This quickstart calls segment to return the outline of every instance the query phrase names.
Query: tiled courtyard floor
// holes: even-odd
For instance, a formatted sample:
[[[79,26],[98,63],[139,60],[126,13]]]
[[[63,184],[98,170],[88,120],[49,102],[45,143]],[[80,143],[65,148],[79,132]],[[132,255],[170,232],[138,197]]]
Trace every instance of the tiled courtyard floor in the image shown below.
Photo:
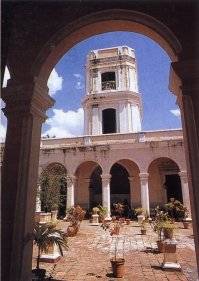
[[[175,238],[177,241],[177,251],[178,261],[182,268],[182,272],[163,271],[160,267],[163,260],[163,254],[156,253],[156,242],[157,236],[148,225],[147,235],[140,235],[140,228],[136,222],[131,222],[131,224],[123,227],[118,239],[118,255],[122,257],[124,252],[125,264],[125,277],[121,280],[130,281],[164,281],[168,280],[177,281],[183,281],[187,280],[192,281],[197,281],[197,273],[192,229],[182,229],[180,222],[175,232]],[[114,241],[115,238],[110,236],[108,231],[105,232],[100,226],[93,226],[87,221],[83,221],[81,225],[80,230],[77,236],[69,238],[68,242],[69,246],[68,251],[64,252],[64,257],[61,258],[57,264],[41,263],[41,267],[47,269],[47,273],[53,275],[53,280],[75,281],[110,280],[119,280],[112,277],[111,272],[110,259],[113,255]],[[65,229],[67,226],[67,222],[59,222],[59,228]],[[35,250],[33,256],[33,267],[35,267]]]

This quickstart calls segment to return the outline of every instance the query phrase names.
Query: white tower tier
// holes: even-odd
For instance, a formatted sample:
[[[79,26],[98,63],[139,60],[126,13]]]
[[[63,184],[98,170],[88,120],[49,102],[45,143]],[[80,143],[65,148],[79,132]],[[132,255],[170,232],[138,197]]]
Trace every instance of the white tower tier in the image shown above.
[[[84,115],[84,134],[88,135],[92,135],[116,133],[128,133],[141,131],[141,123],[142,107],[141,98],[138,90],[137,75],[136,62],[134,50],[126,46],[125,46],[97,50],[90,52],[87,58],[86,71],[86,95],[83,101]]]

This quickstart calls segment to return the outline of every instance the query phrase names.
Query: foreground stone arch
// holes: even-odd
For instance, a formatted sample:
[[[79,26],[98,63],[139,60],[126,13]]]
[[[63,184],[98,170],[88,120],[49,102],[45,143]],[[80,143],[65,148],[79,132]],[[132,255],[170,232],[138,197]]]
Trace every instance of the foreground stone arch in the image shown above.
[[[142,34],[150,38],[160,45],[167,53],[170,57],[172,61],[177,61],[178,55],[181,51],[181,47],[179,42],[173,33],[166,26],[156,19],[146,14],[135,11],[131,11],[120,9],[112,9],[110,10],[102,11],[88,15],[79,19],[77,22],[73,22],[68,26],[61,29],[52,37],[40,53],[33,67],[33,72],[43,79],[47,79],[49,77],[50,73],[54,66],[69,49],[79,42],[91,36],[102,33],[114,31],[130,31]]]

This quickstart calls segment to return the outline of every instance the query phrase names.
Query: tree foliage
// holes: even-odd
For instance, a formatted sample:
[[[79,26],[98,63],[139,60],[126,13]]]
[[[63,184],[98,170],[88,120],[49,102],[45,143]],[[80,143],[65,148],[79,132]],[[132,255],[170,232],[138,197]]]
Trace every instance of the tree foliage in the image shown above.
[[[66,196],[67,186],[67,176],[65,168],[62,165],[55,163],[53,165],[49,165],[42,173],[40,179],[40,198],[42,205],[42,209],[46,212],[50,212],[53,210],[57,210],[60,204],[61,205],[62,205]]]
[[[62,256],[63,256],[63,248],[66,249],[68,248],[67,241],[65,234],[62,230],[58,229],[56,229],[56,224],[42,224],[36,223],[33,232],[33,237],[34,243],[38,248],[37,263],[37,267],[35,268],[39,269],[40,259],[42,253],[47,253],[50,247],[54,245],[57,245]]]

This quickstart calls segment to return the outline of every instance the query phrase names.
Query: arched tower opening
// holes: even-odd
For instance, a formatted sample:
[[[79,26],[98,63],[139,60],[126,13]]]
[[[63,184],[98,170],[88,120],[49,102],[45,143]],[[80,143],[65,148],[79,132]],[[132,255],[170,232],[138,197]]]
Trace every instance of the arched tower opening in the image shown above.
[[[112,133],[116,133],[117,128],[116,123],[116,110],[112,108],[109,108],[102,111],[102,133],[105,134]]]
[[[116,77],[115,72],[104,72],[106,73],[102,73],[101,76],[101,81],[102,91],[105,90],[111,90],[111,89],[115,90],[116,88]]]

